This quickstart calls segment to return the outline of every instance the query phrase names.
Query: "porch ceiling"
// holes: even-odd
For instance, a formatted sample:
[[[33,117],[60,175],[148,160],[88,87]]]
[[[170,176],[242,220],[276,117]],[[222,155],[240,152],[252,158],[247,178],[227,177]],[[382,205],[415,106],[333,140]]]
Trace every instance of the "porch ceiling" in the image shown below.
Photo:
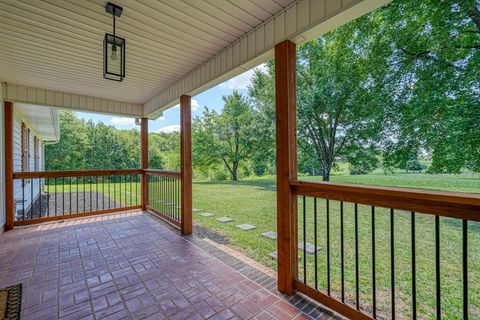
[[[155,0],[113,0],[114,3],[124,7],[123,15],[117,20],[117,34],[126,38],[127,50],[126,79],[121,83],[103,79],[103,38],[106,32],[112,32],[112,17],[105,12],[106,0],[0,0],[0,62],[1,76],[5,82],[46,89],[134,103],[143,103],[211,57],[243,35],[287,6],[293,0],[257,0],[251,1],[187,0],[183,1]]]
[[[310,39],[358,17],[390,1],[386,0],[247,0],[243,1],[227,0],[112,0],[117,4],[124,7],[123,15],[117,20],[117,34],[126,38],[126,78],[121,83],[103,79],[103,36],[112,30],[112,17],[105,12],[106,0],[0,0],[0,80],[8,84],[6,91],[6,100],[33,104],[44,105],[137,117],[144,116],[155,118],[163,111],[176,104],[181,94],[195,95],[272,57],[274,45],[284,40],[289,39],[298,43]]]

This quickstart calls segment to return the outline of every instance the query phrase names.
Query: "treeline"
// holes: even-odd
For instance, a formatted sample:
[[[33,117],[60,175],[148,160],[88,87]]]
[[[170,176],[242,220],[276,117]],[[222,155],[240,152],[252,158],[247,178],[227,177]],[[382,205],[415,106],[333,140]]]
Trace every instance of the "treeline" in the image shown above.
[[[100,122],[88,121],[78,118],[74,112],[60,111],[60,139],[59,143],[45,146],[46,170],[71,170],[94,169],[115,169],[138,168],[140,160],[140,134],[138,130],[120,130]],[[179,166],[179,133],[149,133],[149,160],[151,168],[178,170]]]

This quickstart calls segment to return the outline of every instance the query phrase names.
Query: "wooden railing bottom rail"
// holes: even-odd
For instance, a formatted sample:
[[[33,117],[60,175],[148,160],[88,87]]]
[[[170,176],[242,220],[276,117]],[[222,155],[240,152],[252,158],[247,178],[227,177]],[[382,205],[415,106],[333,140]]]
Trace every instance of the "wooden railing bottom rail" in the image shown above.
[[[171,218],[159,211],[147,205],[147,211],[148,211],[153,214],[157,217],[166,222],[172,225],[177,228],[179,228],[181,227],[181,223]]]
[[[140,205],[132,206],[120,208],[115,208],[95,211],[82,213],[77,213],[59,216],[54,216],[24,220],[15,221],[15,226],[23,226],[48,222],[78,218],[86,217],[90,216],[106,214],[123,212],[141,209]]]
[[[344,304],[339,300],[333,297],[327,295],[305,284],[298,280],[295,280],[295,288],[298,292],[302,293],[320,303],[330,309],[342,315],[349,319],[368,320],[374,319],[373,318],[359,310],[356,310]]]

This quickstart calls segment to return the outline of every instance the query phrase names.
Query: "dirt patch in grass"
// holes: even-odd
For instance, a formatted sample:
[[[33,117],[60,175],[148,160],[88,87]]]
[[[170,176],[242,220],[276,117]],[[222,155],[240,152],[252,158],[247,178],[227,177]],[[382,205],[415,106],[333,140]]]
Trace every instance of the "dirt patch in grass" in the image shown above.
[[[197,224],[194,224],[193,231],[196,236],[200,238],[207,238],[219,244],[226,245],[230,243],[229,238],[218,232],[207,228]]]

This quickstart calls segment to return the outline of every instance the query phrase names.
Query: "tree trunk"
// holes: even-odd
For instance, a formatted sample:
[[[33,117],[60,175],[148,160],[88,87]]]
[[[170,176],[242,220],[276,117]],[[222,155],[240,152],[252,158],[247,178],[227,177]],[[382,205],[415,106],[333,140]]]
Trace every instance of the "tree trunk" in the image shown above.
[[[322,181],[328,182],[329,180],[330,182],[330,173],[332,166],[333,162],[329,161],[323,169],[322,176]]]
[[[232,173],[231,171],[232,175],[232,181],[238,181],[238,162],[234,162],[233,164]]]

